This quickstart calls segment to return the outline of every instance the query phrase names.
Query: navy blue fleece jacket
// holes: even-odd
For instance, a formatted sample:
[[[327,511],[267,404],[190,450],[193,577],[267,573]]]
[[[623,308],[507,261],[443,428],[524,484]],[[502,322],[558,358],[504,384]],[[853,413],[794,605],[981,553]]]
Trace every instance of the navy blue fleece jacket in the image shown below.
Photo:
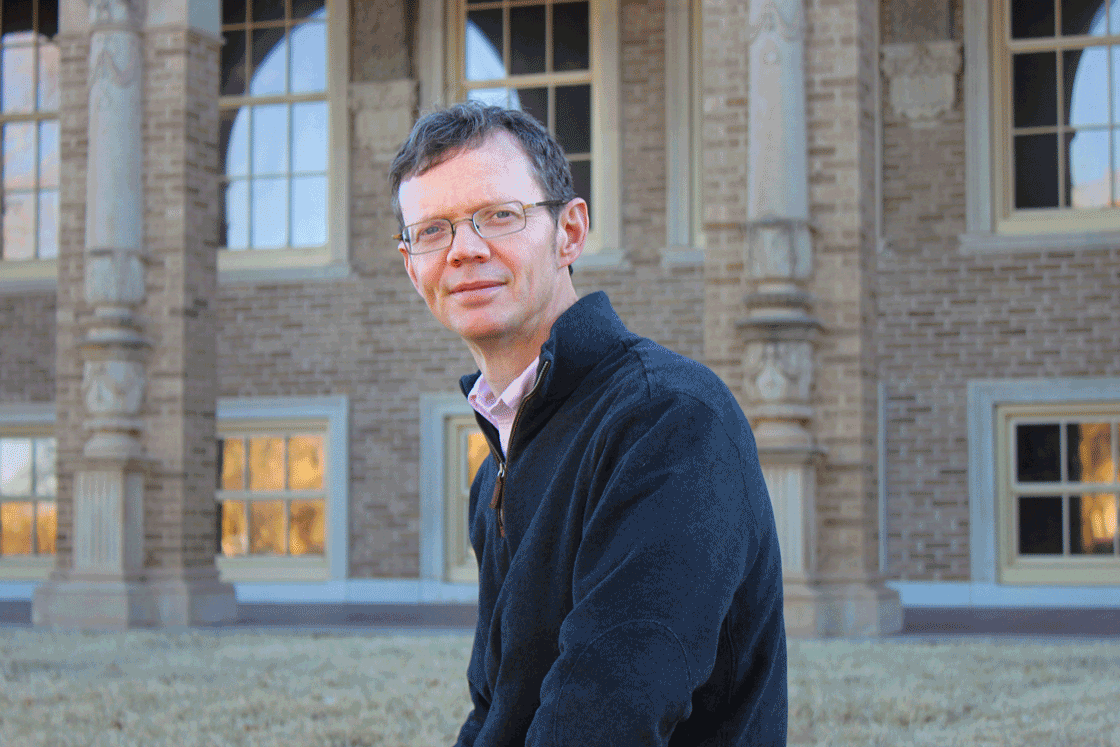
[[[470,538],[479,563],[479,619],[467,675],[473,706],[456,742],[461,747],[531,746],[622,747],[641,745],[713,747],[786,745],[787,667],[780,557],[773,513],[747,420],[726,385],[709,369],[628,331],[601,292],[584,297],[558,319],[542,349],[537,379],[521,405],[503,461],[496,428],[477,417],[492,449],[473,482],[470,497]],[[476,373],[460,380],[465,395],[480,374]]]

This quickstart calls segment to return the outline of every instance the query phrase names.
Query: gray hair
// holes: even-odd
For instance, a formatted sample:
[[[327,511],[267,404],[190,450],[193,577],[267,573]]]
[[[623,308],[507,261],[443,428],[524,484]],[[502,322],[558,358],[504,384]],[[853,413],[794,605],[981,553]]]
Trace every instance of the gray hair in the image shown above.
[[[545,193],[545,199],[568,202],[577,196],[574,191],[569,163],[562,149],[553,137],[536,119],[522,111],[484,105],[475,101],[467,101],[447,108],[430,112],[417,121],[393,161],[390,172],[392,206],[400,227],[405,228],[399,202],[399,188],[403,181],[422,174],[465,150],[481,145],[486,138],[495,132],[504,131],[516,138],[532,165],[533,175]],[[549,206],[554,222],[558,219],[563,206]]]

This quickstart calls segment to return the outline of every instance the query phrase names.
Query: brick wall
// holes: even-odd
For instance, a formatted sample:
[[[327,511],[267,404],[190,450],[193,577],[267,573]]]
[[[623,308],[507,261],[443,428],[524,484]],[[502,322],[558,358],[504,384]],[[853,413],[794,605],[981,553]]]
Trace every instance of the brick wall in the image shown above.
[[[54,402],[54,355],[56,303],[54,293],[0,295],[0,399],[0,403]]]
[[[215,323],[212,302],[215,287],[217,208],[217,103],[219,43],[186,29],[157,28],[144,35],[145,105],[143,132],[144,146],[145,243],[150,259],[146,274],[146,298],[142,310],[143,332],[154,344],[146,365],[149,382],[145,405],[145,448],[155,463],[145,486],[146,567],[180,568],[211,565],[215,546],[216,507],[213,496],[215,482],[214,423],[216,354]]]

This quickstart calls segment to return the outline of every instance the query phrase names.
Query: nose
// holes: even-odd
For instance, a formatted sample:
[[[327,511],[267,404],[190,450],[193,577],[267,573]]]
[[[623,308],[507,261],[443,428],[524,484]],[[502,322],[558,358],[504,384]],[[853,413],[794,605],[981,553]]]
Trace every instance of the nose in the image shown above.
[[[466,261],[477,260],[482,261],[489,257],[490,251],[488,244],[478,235],[471,219],[455,222],[451,245],[448,250],[447,261],[456,264]]]

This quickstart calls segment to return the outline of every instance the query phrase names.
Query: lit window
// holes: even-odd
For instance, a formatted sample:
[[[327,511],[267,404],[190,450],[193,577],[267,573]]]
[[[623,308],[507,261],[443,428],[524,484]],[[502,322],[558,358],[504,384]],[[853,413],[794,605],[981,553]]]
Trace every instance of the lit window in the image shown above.
[[[464,2],[459,4],[459,28],[464,29],[456,45],[460,52],[457,76],[462,97],[522,110],[536,118],[555,136],[570,161],[575,192],[593,206],[593,166],[595,62],[591,4],[587,1],[528,4],[500,0],[495,2]]]
[[[0,557],[54,555],[56,547],[56,443],[53,437],[0,437]]]
[[[323,247],[328,241],[329,99],[327,6],[324,0],[224,0],[223,7],[220,144],[223,180],[221,240],[229,251]]]
[[[1001,440],[1004,448],[1003,507],[1004,580],[1075,584],[1092,582],[1098,573],[1115,579],[1120,571],[1120,534],[1117,526],[1120,507],[1120,477],[1117,473],[1118,426],[1120,414],[1114,409],[1058,414],[1029,407],[1004,407]]]
[[[219,476],[216,496],[220,506],[219,553],[226,557],[257,556],[323,556],[326,548],[326,507],[324,434],[320,433],[265,433],[227,434],[219,442]]]
[[[445,419],[445,436],[448,447],[447,458],[449,473],[445,485],[445,531],[444,572],[446,581],[462,583],[477,583],[477,562],[469,537],[469,513],[470,489],[476,473],[490,452],[485,438],[479,429],[473,415],[456,416]]]
[[[1018,230],[1052,230],[1057,226],[1074,232],[1120,227],[1120,138],[1120,2],[1105,0],[1006,0],[994,26],[997,54],[996,90],[999,112],[997,167],[998,197],[1002,203],[1001,220],[1027,224]],[[1053,223],[1050,229],[1039,225],[1040,220]]]
[[[0,8],[0,138],[2,142],[2,230],[0,234],[0,259],[12,261],[52,259],[58,256],[58,196],[59,174],[58,74],[59,48],[53,40],[58,30],[58,6],[56,0],[4,0]]]

